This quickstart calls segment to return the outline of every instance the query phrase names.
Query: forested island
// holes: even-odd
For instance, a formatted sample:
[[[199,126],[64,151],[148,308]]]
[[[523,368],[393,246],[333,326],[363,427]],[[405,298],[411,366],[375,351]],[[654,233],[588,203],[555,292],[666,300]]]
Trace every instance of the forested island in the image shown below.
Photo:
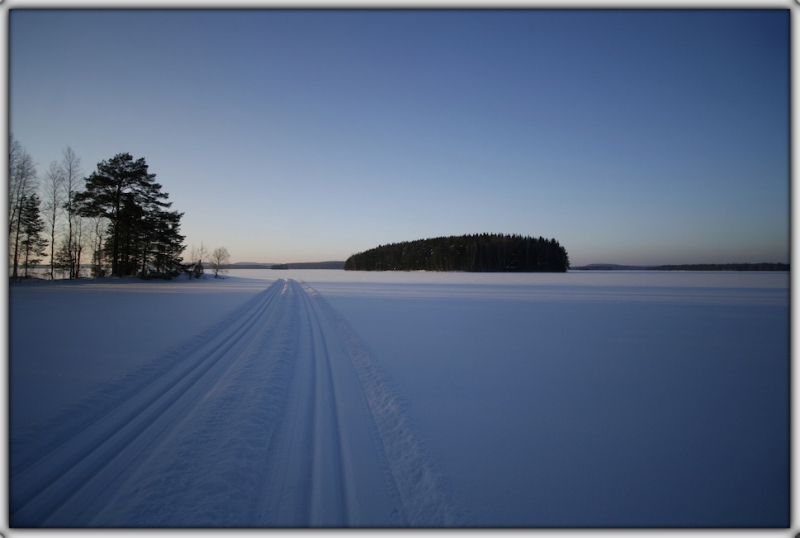
[[[352,271],[419,271],[510,272],[565,272],[569,266],[568,253],[556,240],[517,235],[491,234],[482,234],[442,237],[383,245],[351,256],[345,262],[344,269]]]

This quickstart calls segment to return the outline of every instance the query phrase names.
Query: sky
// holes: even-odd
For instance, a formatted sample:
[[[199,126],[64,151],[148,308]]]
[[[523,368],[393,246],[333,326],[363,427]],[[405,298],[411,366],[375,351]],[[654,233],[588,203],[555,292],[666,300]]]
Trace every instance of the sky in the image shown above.
[[[457,11],[279,10],[9,10],[9,131],[33,157],[41,176],[68,145],[80,157],[87,177],[102,161],[124,152],[145,160],[182,218],[186,246],[227,247],[233,262],[293,262],[339,260],[382,244],[448,235],[502,233],[554,238],[566,248],[573,266],[595,263],[643,264],[789,262],[790,215],[789,166],[789,10],[461,10]]]

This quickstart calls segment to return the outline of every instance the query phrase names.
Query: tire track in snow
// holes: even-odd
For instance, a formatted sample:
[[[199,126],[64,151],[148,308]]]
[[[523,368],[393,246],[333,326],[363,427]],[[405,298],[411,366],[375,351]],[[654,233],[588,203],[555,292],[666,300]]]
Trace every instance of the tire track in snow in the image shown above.
[[[119,488],[104,508],[91,519],[90,524],[95,526],[228,527],[257,526],[259,498],[266,472],[264,460],[285,405],[288,385],[298,356],[298,334],[296,329],[299,315],[289,285],[285,282],[270,318],[266,320],[254,343],[192,410],[181,424],[172,430],[140,466],[138,472]]]
[[[375,365],[364,345],[345,319],[313,288],[304,283],[303,287],[329,325],[344,349],[358,378],[361,390],[366,400],[379,447],[391,482],[400,499],[403,524],[418,527],[465,526],[465,516],[449,494],[446,480],[433,463],[417,437],[409,420],[386,378]]]
[[[263,478],[264,484],[259,494],[257,518],[259,524],[288,527],[310,525],[310,511],[309,492],[312,486],[313,453],[311,449],[314,437],[313,422],[316,393],[314,389],[316,372],[313,366],[313,344],[306,333],[308,316],[302,312],[296,286],[290,281],[289,289],[292,309],[296,314],[294,329],[297,347],[286,389],[276,438],[268,448],[268,452],[264,455],[267,472]]]
[[[298,310],[303,313],[297,327],[301,344],[294,378],[290,386],[281,435],[270,451],[268,466],[275,470],[265,485],[261,522],[273,526],[351,527],[359,518],[348,504],[351,468],[344,461],[342,438],[346,433],[341,420],[336,388],[333,378],[328,346],[322,331],[320,322],[303,288],[295,281],[290,281]],[[375,494],[376,489],[373,483],[368,489]]]
[[[436,527],[462,525],[460,512],[446,490],[445,481],[427,455],[384,377],[373,364],[360,341],[340,315],[309,285],[292,282],[303,318],[298,331],[305,347],[298,357],[297,374],[289,390],[289,403],[283,427],[270,451],[269,465],[274,471],[267,483],[261,523],[281,527],[303,526],[322,527],[363,526],[380,527],[395,526]],[[311,467],[305,473],[294,471],[301,460]]]
[[[11,522],[13,526],[295,527],[390,526],[436,527],[461,524],[459,513],[447,492],[444,480],[424,450],[391,388],[345,320],[311,287],[292,280],[276,282],[222,322],[176,351],[118,381],[62,416],[65,422],[34,430],[31,439],[16,445],[29,449],[11,465]]]
[[[314,378],[315,403],[314,408],[313,448],[312,489],[310,503],[310,525],[315,526],[347,526],[349,518],[347,502],[348,496],[346,489],[348,484],[342,477],[347,474],[342,456],[341,431],[336,393],[328,350],[317,315],[310,302],[308,295],[297,283],[293,282],[298,295],[302,297],[311,331],[313,344],[312,349],[315,373]]]
[[[68,509],[74,505],[80,511],[93,499],[101,496],[132,467],[132,463],[141,456],[143,451],[207,390],[236,357],[236,352],[249,344],[257,324],[269,311],[274,298],[285,283],[278,281],[260,294],[212,336],[187,352],[167,370],[110,407],[89,423],[86,419],[64,439],[48,439],[44,448],[30,451],[39,457],[25,459],[11,474],[11,488],[10,522],[14,526],[69,525],[76,512]],[[58,518],[58,512],[66,512],[66,519]]]
[[[181,346],[117,379],[111,380],[102,388],[86,398],[41,424],[20,428],[13,428],[10,446],[13,455],[10,469],[12,476],[22,471],[62,445],[66,438],[78,435],[101,416],[109,412],[126,400],[135,398],[137,394],[159,377],[169,375],[174,369],[182,367],[192,359],[192,353],[216,339],[223,337],[226,332],[236,329],[242,321],[248,319],[262,305],[266,295],[277,291],[280,280],[236,309],[222,321]]]

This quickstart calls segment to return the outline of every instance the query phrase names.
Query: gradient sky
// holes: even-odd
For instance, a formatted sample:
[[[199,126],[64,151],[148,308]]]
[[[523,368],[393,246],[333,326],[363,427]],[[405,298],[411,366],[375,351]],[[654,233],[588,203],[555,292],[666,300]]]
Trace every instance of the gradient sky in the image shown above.
[[[634,264],[789,261],[789,10],[562,11],[546,10],[498,11],[191,11],[11,10],[10,14],[9,129],[34,158],[41,176],[68,144],[82,160],[86,176],[120,151],[144,157],[176,209],[185,213],[182,229],[187,245],[226,246],[234,261],[284,262],[338,260],[381,244],[445,235],[491,232],[554,237],[567,249],[573,266],[596,262]]]

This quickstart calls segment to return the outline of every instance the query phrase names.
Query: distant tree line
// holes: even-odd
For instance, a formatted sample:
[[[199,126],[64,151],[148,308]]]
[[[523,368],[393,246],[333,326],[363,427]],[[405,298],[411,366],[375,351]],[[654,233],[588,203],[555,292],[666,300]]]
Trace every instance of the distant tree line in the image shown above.
[[[650,266],[646,268],[650,270],[675,271],[790,271],[790,264],[778,263],[769,263],[763,262],[761,263],[740,263],[718,264],[695,264],[673,265]]]
[[[283,270],[292,269],[343,269],[346,263],[342,261],[328,261],[324,262],[302,262],[296,263],[272,264],[271,269]]]
[[[53,280],[57,271],[69,278],[78,278],[88,250],[92,276],[112,276],[172,277],[190,269],[194,264],[184,265],[182,257],[184,236],[180,234],[180,223],[183,213],[169,210],[171,204],[143,158],[135,159],[128,153],[120,153],[109,160],[98,163],[96,171],[84,179],[80,160],[68,146],[60,162],[53,161],[42,178],[38,177],[32,157],[12,135],[9,146],[9,266],[11,279],[28,277],[32,268],[41,262],[44,256],[49,258],[48,276]]]
[[[761,263],[739,263],[717,264],[694,264],[672,265],[644,266],[637,266],[610,264],[592,264],[584,266],[572,267],[571,269],[580,271],[637,270],[676,271],[790,271],[790,265],[782,263],[771,263],[763,262]]]
[[[436,271],[495,272],[565,272],[569,266],[568,253],[556,240],[517,235],[489,234],[476,234],[459,236],[441,237],[383,245],[352,256],[345,261],[344,270],[386,271],[414,271],[419,270]]]

